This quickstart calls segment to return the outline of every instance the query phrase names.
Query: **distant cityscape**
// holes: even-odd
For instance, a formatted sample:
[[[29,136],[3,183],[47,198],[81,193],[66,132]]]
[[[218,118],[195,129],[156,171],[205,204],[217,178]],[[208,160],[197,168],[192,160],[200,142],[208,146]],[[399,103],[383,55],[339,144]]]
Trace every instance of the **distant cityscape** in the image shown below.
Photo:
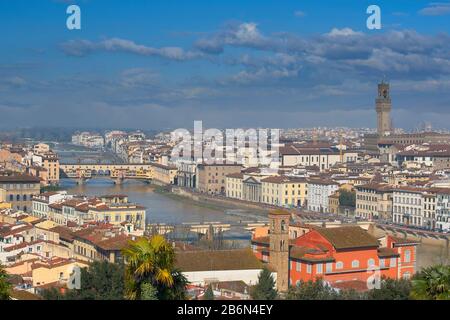
[[[218,299],[250,299],[252,289],[267,264],[270,268],[278,292],[285,293],[300,283],[321,279],[337,291],[350,289],[365,293],[372,274],[368,271],[376,267],[381,278],[410,280],[419,270],[418,262],[421,258],[418,248],[426,244],[444,249],[439,259],[448,261],[450,229],[450,132],[435,132],[427,122],[419,132],[407,133],[392,126],[391,114],[392,106],[389,83],[380,82],[375,101],[376,129],[326,128],[299,128],[282,130],[279,142],[270,150],[278,149],[279,157],[265,167],[258,162],[259,149],[248,144],[224,151],[212,141],[203,142],[202,149],[207,145],[224,156],[206,164],[204,159],[173,159],[172,152],[177,143],[170,131],[149,134],[139,130],[77,131],[69,139],[40,139],[4,132],[0,141],[0,264],[14,277],[14,293],[19,296],[25,294],[37,297],[50,288],[66,291],[75,267],[85,268],[95,261],[106,261],[117,265],[124,262],[123,251],[131,241],[162,235],[175,250],[176,265],[189,282],[186,291],[191,299],[203,299],[209,287]],[[111,180],[118,187],[131,180],[150,185],[166,196],[203,205],[209,205],[263,212],[261,220],[251,221],[244,216],[239,223],[249,238],[237,248],[222,240],[224,235],[235,227],[230,223],[219,221],[196,221],[180,226],[163,223],[147,223],[153,212],[141,204],[132,202],[127,194],[105,194],[101,195],[73,194],[66,190],[60,182],[69,180],[81,187],[99,178]],[[233,163],[226,162],[232,155]]]

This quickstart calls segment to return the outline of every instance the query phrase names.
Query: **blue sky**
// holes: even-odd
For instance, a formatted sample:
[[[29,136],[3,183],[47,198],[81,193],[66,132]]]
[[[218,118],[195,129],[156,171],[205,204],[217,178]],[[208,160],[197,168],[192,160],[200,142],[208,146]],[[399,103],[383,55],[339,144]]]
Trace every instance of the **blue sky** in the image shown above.
[[[210,127],[246,127],[375,126],[374,102],[377,81],[384,77],[392,83],[394,126],[413,129],[422,121],[431,121],[436,128],[450,128],[450,2],[446,0],[436,2],[415,0],[365,1],[361,0],[307,1],[252,1],[139,0],[127,1],[103,0],[0,0],[0,23],[2,34],[0,57],[0,127],[48,126],[93,127],[136,127],[148,129],[191,128],[194,120],[202,120]],[[69,4],[78,4],[81,8],[82,30],[66,29],[66,9]],[[382,30],[366,29],[366,8],[373,3],[381,6]]]

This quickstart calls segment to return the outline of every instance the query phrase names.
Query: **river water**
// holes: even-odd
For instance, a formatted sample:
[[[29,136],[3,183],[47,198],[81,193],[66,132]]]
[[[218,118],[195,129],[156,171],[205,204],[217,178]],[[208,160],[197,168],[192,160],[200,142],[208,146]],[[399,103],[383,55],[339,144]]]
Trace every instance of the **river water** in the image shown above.
[[[202,206],[188,200],[179,200],[160,193],[156,192],[153,186],[139,181],[125,180],[123,184],[119,185],[115,185],[111,179],[94,178],[83,185],[77,185],[74,180],[66,179],[62,179],[60,185],[72,194],[79,194],[92,196],[96,196],[112,194],[123,194],[128,196],[130,202],[136,203],[145,206],[147,210],[146,219],[147,223],[161,223],[172,224],[217,222],[228,223],[237,223],[243,220],[255,221],[260,220],[267,220],[263,216],[244,210],[221,209]]]
[[[192,201],[172,197],[156,192],[153,186],[144,183],[139,181],[126,180],[122,185],[115,185],[112,180],[105,178],[95,178],[82,185],[77,185],[74,180],[66,179],[61,179],[61,186],[68,190],[72,194],[80,194],[92,196],[97,196],[109,194],[124,194],[128,196],[130,201],[147,207],[146,219],[147,223],[166,224],[173,224],[219,222],[226,223],[237,224],[242,221],[257,221],[266,220],[266,216],[261,216],[261,213],[257,213],[246,210],[222,209],[202,206]],[[450,249],[442,247],[421,244],[418,248],[418,256],[417,265],[419,269],[431,265],[442,263],[448,263],[450,255]],[[249,239],[251,235],[242,228],[234,228],[226,234],[226,238],[235,239]]]

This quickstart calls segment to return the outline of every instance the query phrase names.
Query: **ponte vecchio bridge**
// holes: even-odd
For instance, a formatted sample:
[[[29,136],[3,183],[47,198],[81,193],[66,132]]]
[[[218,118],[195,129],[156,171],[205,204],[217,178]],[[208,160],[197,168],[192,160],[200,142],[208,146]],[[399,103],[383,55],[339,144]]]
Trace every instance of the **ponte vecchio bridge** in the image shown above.
[[[147,181],[152,181],[157,180],[164,183],[166,181],[163,176],[166,172],[169,177],[168,183],[170,183],[170,172],[177,169],[172,167],[159,164],[160,163],[138,164],[129,163],[127,164],[61,164],[60,169],[64,176],[76,180],[79,185],[90,179],[97,176],[108,177],[114,180],[115,184],[121,184],[126,179],[135,179]],[[160,179],[158,179],[159,175],[161,175]]]

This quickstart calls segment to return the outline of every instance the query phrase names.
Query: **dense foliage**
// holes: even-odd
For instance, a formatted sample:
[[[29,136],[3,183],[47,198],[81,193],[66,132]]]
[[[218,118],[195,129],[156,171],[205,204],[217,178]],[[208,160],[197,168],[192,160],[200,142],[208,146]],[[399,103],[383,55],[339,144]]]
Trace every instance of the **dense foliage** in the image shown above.
[[[277,292],[275,288],[275,282],[273,277],[270,271],[265,267],[261,272],[258,277],[258,283],[250,289],[250,294],[252,299],[259,300],[272,300],[277,298]]]
[[[450,265],[439,265],[430,267],[424,269],[413,278],[412,283],[413,286],[411,294],[412,298],[420,300],[450,300]]]
[[[81,269],[81,288],[79,289],[68,290],[64,294],[54,288],[42,291],[41,295],[44,299],[51,300],[120,300],[124,298],[124,269],[123,265],[110,263],[106,261],[100,262],[93,262],[90,267]]]
[[[9,277],[1,264],[0,266],[0,300],[9,300],[12,288],[11,284],[9,282]]]
[[[354,290],[337,290],[333,288],[321,279],[314,281],[300,282],[299,285],[290,288],[286,296],[286,299],[293,300],[409,300],[411,289],[411,281],[402,279],[398,280],[383,278],[379,289],[372,289],[365,292],[358,292]]]
[[[186,298],[186,290],[187,280],[180,271],[175,269],[174,265],[175,253],[173,248],[161,235],[156,235],[149,239],[145,238],[141,238],[135,241],[131,241],[127,247],[123,249],[123,255],[127,263],[125,271],[125,298],[133,300],[140,300],[142,297],[142,283],[150,283],[157,291],[157,298],[160,300],[181,300]]]
[[[351,192],[344,189],[340,189],[339,192],[339,202],[340,206],[353,207],[353,208],[356,207],[356,194],[355,192]]]
[[[208,286],[205,292],[204,296],[204,300],[214,300],[214,295],[213,290],[211,285],[208,285]]]

